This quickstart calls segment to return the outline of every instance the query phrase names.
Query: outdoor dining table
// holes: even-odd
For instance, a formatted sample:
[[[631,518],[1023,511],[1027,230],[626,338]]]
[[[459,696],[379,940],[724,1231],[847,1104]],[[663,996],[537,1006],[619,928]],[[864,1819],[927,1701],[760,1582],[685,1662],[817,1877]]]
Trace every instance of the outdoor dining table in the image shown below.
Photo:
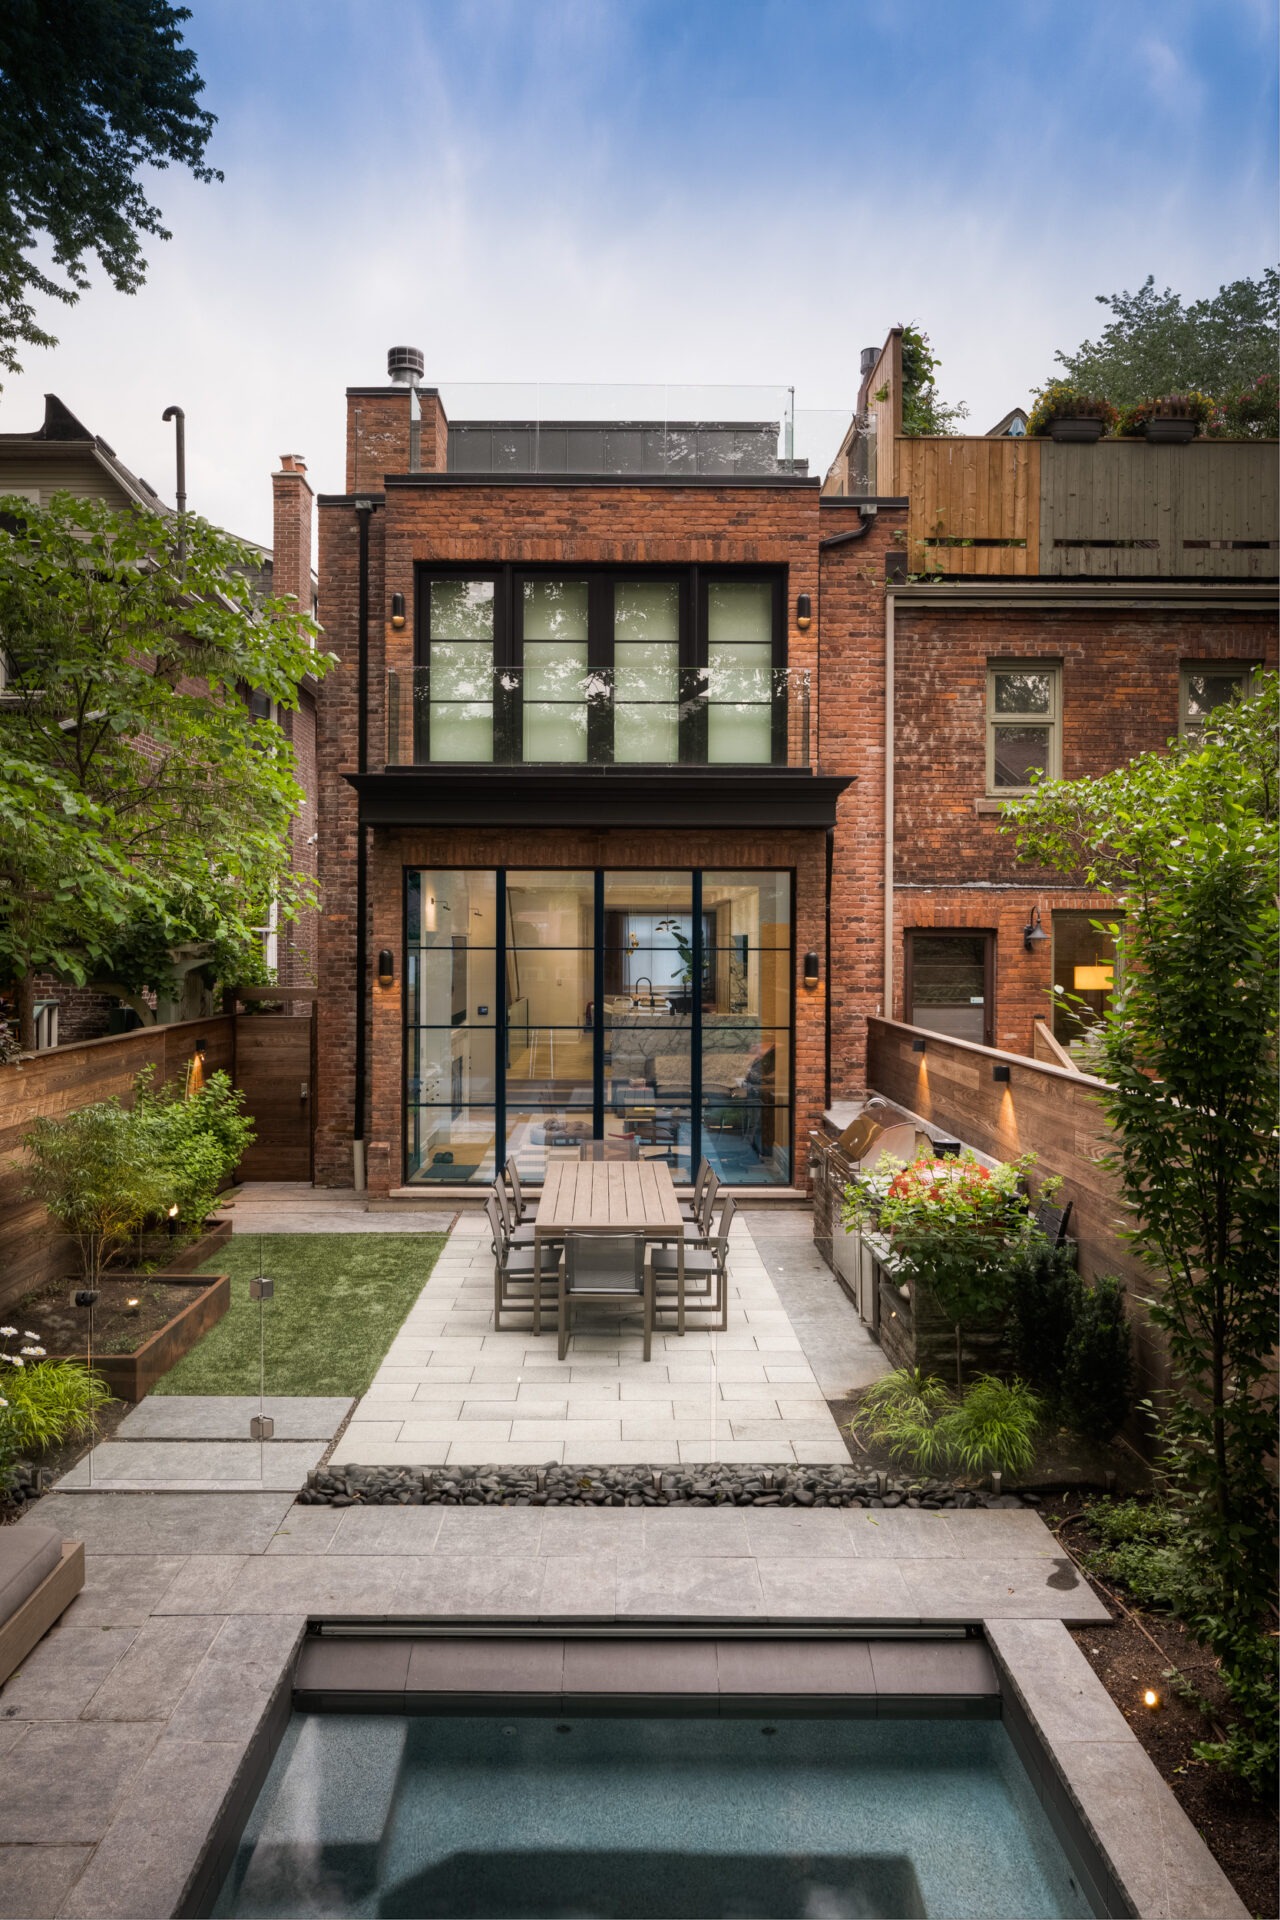
[[[662,1162],[587,1162],[567,1161],[548,1164],[534,1220],[533,1333],[540,1335],[543,1242],[562,1239],[569,1233],[636,1235],[653,1242],[675,1242],[677,1249],[677,1331],[685,1332],[684,1259],[684,1224],[670,1168]]]

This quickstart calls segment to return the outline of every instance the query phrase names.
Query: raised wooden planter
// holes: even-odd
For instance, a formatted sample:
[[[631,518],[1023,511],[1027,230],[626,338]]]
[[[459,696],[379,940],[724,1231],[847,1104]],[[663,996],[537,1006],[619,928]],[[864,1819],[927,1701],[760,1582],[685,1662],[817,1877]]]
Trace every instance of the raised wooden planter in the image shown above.
[[[155,1383],[221,1319],[230,1305],[230,1275],[207,1275],[171,1271],[144,1276],[151,1281],[190,1288],[191,1301],[132,1354],[93,1355],[93,1371],[106,1382],[114,1398],[133,1403],[140,1401]],[[72,1355],[49,1355],[49,1359],[85,1359],[83,1351]]]

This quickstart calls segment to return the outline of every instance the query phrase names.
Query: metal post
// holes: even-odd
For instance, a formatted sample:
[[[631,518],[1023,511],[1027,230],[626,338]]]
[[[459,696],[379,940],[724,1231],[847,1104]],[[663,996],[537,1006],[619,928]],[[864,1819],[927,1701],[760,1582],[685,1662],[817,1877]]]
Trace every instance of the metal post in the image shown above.
[[[185,526],[186,504],[185,451],[185,413],[182,407],[174,405],[167,408],[161,417],[165,423],[172,419],[176,422],[176,501],[178,520],[178,538],[177,547],[178,563],[181,568],[185,561]]]

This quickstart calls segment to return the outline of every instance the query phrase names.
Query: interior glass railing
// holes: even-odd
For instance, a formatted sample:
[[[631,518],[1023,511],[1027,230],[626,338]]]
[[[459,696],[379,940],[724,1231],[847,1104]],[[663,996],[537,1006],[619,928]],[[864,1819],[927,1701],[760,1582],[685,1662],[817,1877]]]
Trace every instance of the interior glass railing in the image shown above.
[[[734,662],[693,669],[591,669],[577,659],[520,668],[496,668],[473,660],[473,642],[433,647],[433,665],[388,671],[385,677],[385,764],[389,767],[435,765],[576,766],[780,766],[805,769],[810,763],[810,675],[808,669],[763,667]]]

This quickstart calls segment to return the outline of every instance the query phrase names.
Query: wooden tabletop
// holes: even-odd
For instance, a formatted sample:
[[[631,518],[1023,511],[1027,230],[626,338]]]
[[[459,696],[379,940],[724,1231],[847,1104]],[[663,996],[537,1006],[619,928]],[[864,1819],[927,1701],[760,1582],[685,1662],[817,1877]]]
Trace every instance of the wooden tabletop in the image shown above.
[[[547,1168],[534,1223],[538,1235],[576,1231],[592,1231],[680,1237],[681,1229],[680,1209],[670,1168],[663,1162],[580,1162],[552,1162]]]

